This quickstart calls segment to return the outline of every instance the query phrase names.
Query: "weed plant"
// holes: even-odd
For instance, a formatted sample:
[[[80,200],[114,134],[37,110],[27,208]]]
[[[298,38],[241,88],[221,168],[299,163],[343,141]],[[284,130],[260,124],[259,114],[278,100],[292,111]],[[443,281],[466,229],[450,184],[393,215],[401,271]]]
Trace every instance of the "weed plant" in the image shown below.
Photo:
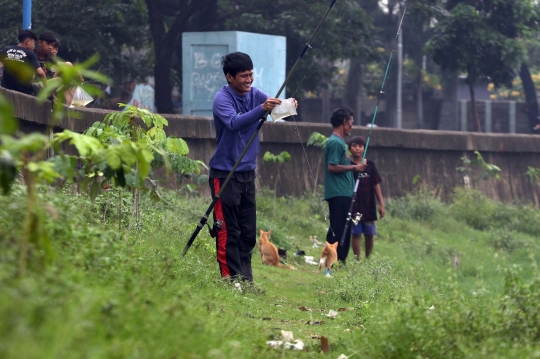
[[[24,187],[16,186],[8,197],[0,197],[0,294],[0,358],[335,358],[341,355],[371,358],[534,358],[540,351],[540,278],[536,262],[539,254],[538,234],[539,210],[524,204],[508,205],[490,201],[471,191],[457,190],[451,204],[444,204],[425,188],[388,204],[388,216],[377,222],[378,233],[372,258],[357,262],[350,253],[347,264],[332,270],[332,278],[326,278],[302,258],[290,254],[299,248],[318,260],[321,248],[313,248],[309,236],[325,237],[327,224],[312,208],[324,209],[324,202],[317,203],[317,195],[307,195],[303,198],[275,198],[272,192],[264,191],[258,195],[257,228],[272,229],[272,240],[280,247],[290,249],[288,261],[298,270],[262,266],[257,250],[253,255],[255,285],[243,284],[243,292],[220,278],[215,256],[215,242],[204,228],[185,257],[180,254],[210,201],[194,194],[164,191],[160,203],[142,197],[142,225],[129,231],[129,196],[109,193],[109,206],[105,212],[107,195],[99,195],[94,203],[71,188],[59,189],[39,186],[39,195],[48,215],[45,227],[52,238],[54,259],[45,269],[29,269],[22,278],[17,274],[18,248],[25,205]],[[272,349],[265,342],[281,338],[281,330],[290,331],[306,345],[303,351]],[[121,221],[116,205],[121,197],[127,205]],[[329,341],[329,354],[322,353],[320,335]],[[331,309],[339,313],[335,318],[327,316]]]

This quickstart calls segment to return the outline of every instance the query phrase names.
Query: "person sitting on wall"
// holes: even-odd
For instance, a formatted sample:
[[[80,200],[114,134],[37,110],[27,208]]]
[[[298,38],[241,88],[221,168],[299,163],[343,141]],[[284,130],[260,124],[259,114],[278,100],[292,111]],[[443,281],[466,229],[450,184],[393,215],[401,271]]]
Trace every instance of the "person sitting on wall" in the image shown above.
[[[40,66],[39,61],[33,50],[38,37],[31,30],[21,29],[18,35],[19,44],[4,47],[0,52],[0,61],[4,67],[3,77],[1,81],[1,86],[7,89],[31,95],[36,96],[46,81],[46,74]],[[37,77],[39,81],[36,82],[35,77]]]
[[[54,45],[57,40],[56,36],[50,31],[45,31],[40,34],[38,40],[38,48],[35,49],[35,53],[38,58],[41,67],[46,74],[48,79],[54,78],[56,76],[57,62],[55,57],[52,53]]]
[[[46,74],[48,79],[50,79],[61,76],[58,70],[58,64],[64,64],[71,67],[74,65],[70,62],[59,62],[56,56],[59,50],[60,45],[60,41],[50,30],[40,33],[38,43],[39,47],[35,51],[36,54],[40,62],[40,65]],[[64,91],[64,103],[69,106],[72,102],[73,97],[76,87],[71,87]],[[83,78],[79,75],[79,81],[84,82]]]

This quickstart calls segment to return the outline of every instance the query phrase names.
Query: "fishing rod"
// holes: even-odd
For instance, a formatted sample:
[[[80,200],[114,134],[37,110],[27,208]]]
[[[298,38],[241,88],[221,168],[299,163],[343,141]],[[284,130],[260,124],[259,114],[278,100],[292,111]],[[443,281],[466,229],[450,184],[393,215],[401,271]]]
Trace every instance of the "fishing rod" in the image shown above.
[[[386,82],[387,77],[397,42],[400,35],[403,21],[406,11],[406,7],[405,7],[399,24],[394,43],[392,48],[383,79],[382,85],[380,90],[371,124],[362,158],[362,163],[364,163],[366,156],[371,137],[379,107],[381,97],[383,97],[384,93],[384,89]],[[352,210],[356,199],[356,195],[359,184],[361,173],[359,173],[356,180],[352,199],[347,216],[346,222],[340,243],[341,246],[343,246],[349,225],[352,220],[356,225],[360,220],[362,215],[360,214],[353,219],[352,216]]]
[[[271,110],[267,110],[260,120],[258,126],[243,150],[240,155],[237,161],[228,175],[219,191],[215,196],[212,202],[201,219],[195,230],[191,236],[183,251],[182,256],[185,256],[200,231],[204,226],[206,224],[211,212],[220,198],[223,192],[252,143],[257,136],[262,126],[266,121],[266,117],[270,114]],[[282,92],[285,88],[291,77],[296,70],[300,62],[309,48],[312,48],[311,44],[335,3],[337,0],[332,0],[332,1],[316,28],[310,39],[309,39],[285,80],[274,98],[279,98]],[[220,224],[217,220],[210,234],[215,234],[220,228]]]

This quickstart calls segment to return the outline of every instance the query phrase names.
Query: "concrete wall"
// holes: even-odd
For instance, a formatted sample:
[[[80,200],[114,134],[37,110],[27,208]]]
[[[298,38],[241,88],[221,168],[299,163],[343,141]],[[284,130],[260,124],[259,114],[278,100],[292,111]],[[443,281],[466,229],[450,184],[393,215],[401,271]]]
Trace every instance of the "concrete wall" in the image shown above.
[[[253,62],[254,86],[260,89],[271,96],[275,96],[285,79],[286,61],[286,38],[282,36],[269,35],[235,31],[225,31],[223,32],[195,32],[182,34],[182,45],[183,111],[184,115],[212,116],[212,103],[215,95],[220,88],[227,84],[221,65],[221,57],[229,53],[239,51],[249,54]]]
[[[367,157],[375,161],[383,179],[382,187],[385,198],[401,196],[415,188],[411,180],[416,176],[436,190],[444,198],[448,198],[454,187],[464,185],[463,174],[455,169],[462,165],[461,156],[473,157],[473,150],[480,151],[486,162],[499,166],[502,172],[499,180],[490,179],[486,181],[481,180],[472,184],[491,198],[509,202],[519,199],[529,201],[540,207],[540,186],[532,186],[525,174],[529,166],[540,168],[540,136],[520,134],[479,134],[468,132],[417,130],[398,130],[386,128],[374,128]],[[301,195],[316,188],[316,184],[322,184],[322,149],[305,145],[309,136],[316,131],[328,136],[332,131],[330,124],[302,123],[266,123],[261,129],[261,148],[258,173],[260,186],[274,188],[278,165],[264,163],[261,158],[267,150],[275,154],[285,151],[291,154],[291,161],[280,165],[281,172],[277,195]],[[215,132],[211,118],[174,115],[165,115],[169,122],[166,132],[170,135],[182,137],[188,142],[191,158],[208,162],[215,148]],[[1,90],[13,104],[16,116],[23,121],[25,131],[42,130],[50,115],[51,103],[38,104],[32,97]],[[80,132],[89,127],[93,122],[103,119],[108,111],[84,108],[71,111],[59,126]],[[358,127],[353,130],[353,135],[367,136],[369,130],[365,127]],[[176,179],[168,177],[167,184],[171,187],[176,186]]]

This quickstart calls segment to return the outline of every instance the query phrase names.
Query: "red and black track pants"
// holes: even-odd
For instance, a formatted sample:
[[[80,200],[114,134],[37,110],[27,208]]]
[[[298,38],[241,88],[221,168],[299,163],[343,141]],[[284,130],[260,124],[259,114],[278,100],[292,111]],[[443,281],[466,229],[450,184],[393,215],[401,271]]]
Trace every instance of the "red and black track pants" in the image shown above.
[[[217,258],[222,277],[236,277],[252,281],[253,279],[251,262],[252,250],[256,244],[256,211],[255,184],[253,180],[249,182],[240,182],[232,177],[227,186],[216,203],[213,213],[214,217],[214,221],[221,219],[223,221],[222,228],[219,232],[216,240]],[[225,179],[223,178],[210,178],[209,182],[213,200],[219,191]]]

